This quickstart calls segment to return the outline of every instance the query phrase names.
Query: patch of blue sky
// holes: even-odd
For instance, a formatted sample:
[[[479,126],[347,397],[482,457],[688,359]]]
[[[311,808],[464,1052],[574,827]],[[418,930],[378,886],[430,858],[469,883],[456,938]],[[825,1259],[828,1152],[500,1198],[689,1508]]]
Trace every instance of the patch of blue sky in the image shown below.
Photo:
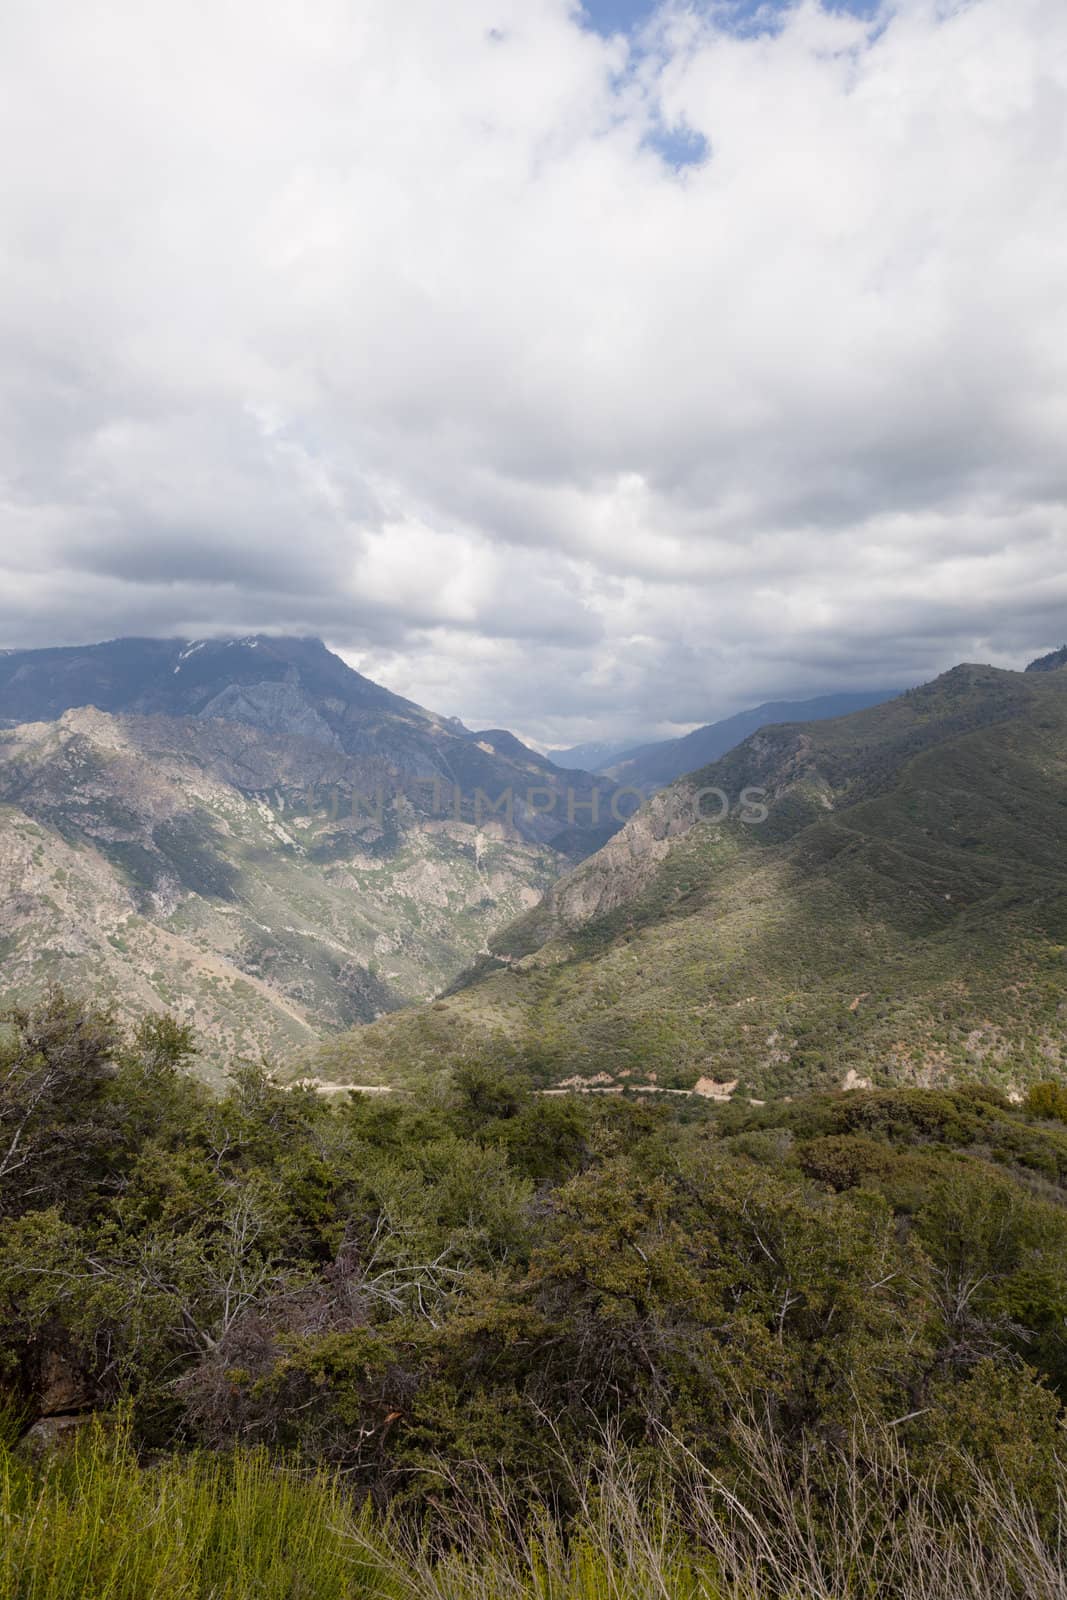
[[[710,154],[710,145],[703,134],[684,125],[667,126],[662,124],[647,133],[643,141],[645,146],[655,151],[666,164],[679,171],[702,164]]]
[[[687,0],[689,9],[711,14],[719,26],[742,36],[776,31],[797,0]],[[636,38],[664,0],[583,0],[582,13],[585,26],[607,38],[622,33]],[[653,128],[644,139],[645,145],[656,152],[666,164],[680,172],[703,163],[711,154],[710,146],[702,133],[686,126],[661,124]],[[873,20],[883,8],[884,0],[820,0],[827,9]],[[640,55],[640,48],[620,80],[625,81]]]
[[[795,0],[724,0],[690,0],[693,9],[713,11],[720,24],[741,34],[774,28],[775,17],[790,9]],[[657,0],[583,0],[582,11],[587,27],[606,36],[620,33],[631,34],[639,30],[657,10]],[[864,18],[873,18],[880,8],[881,0],[822,0],[827,9],[846,12]]]

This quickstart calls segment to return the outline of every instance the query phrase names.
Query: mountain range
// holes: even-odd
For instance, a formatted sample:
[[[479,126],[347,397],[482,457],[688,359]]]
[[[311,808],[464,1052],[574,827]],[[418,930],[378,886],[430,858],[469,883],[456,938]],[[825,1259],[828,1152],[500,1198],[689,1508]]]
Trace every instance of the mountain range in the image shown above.
[[[836,718],[883,702],[898,694],[899,690],[880,690],[865,692],[832,694],[805,700],[768,702],[695,730],[680,738],[655,742],[615,753],[589,769],[649,794],[679,778],[720,758],[761,728],[778,723],[822,721]]]
[[[0,985],[8,999],[30,994],[50,979],[108,994],[130,1015],[167,1006],[194,1023],[211,1063],[235,1052],[286,1052],[325,1033],[433,995],[484,949],[490,932],[531,905],[562,870],[594,849],[619,825],[607,804],[611,785],[582,772],[565,773],[500,729],[473,732],[391,693],[354,671],[317,640],[254,636],[230,641],[124,639],[82,648],[6,652],[0,659]]]
[[[578,769],[596,773],[601,771],[628,753],[633,748],[631,740],[615,741],[590,741],[567,748],[553,748],[548,751],[548,755],[555,765],[567,770]]]
[[[556,766],[581,769],[615,778],[620,785],[631,785],[649,793],[716,759],[763,726],[781,722],[826,720],[877,704],[895,696],[899,689],[833,694],[807,699],[768,702],[696,729],[681,737],[636,745],[631,741],[594,741],[548,752]]]
[[[354,670],[317,639],[254,635],[239,639],[197,640],[120,639],[90,646],[0,653],[0,726],[50,721],[73,709],[90,706],[107,713],[234,722],[274,735],[299,737],[358,760],[384,762],[390,774],[407,781],[441,782],[449,795],[456,787],[471,797],[480,786],[493,799],[510,786],[515,792],[519,831],[542,840],[552,839],[571,854],[587,842],[571,843],[572,824],[551,812],[540,815],[524,803],[526,788],[560,781],[552,763],[503,730],[468,731],[459,720],[439,716],[387,690]],[[584,773],[567,782],[578,787],[578,800],[587,799],[595,785]]]
[[[254,636],[233,640],[118,640],[97,646],[0,654],[0,987],[8,1000],[32,995],[51,979],[106,995],[128,1016],[168,1007],[197,1029],[206,1077],[235,1055],[268,1052],[292,1074],[391,1087],[423,1080],[482,1053],[509,1063],[540,1086],[764,1096],[829,1084],[986,1076],[1014,1090],[1066,1062],[1067,671],[1058,651],[1019,674],[967,665],[889,701],[871,694],[766,704],[680,739],[632,752],[599,775],[560,767],[503,730],[472,731],[372,683],[315,640]],[[657,790],[629,821],[612,804],[617,785]],[[697,768],[659,789],[661,775],[692,759]]]
[[[815,1088],[983,1077],[1012,1092],[1067,1065],[1067,671],[1019,673],[966,664],[891,701],[835,720],[763,728],[721,759],[661,791],[601,850],[553,885],[538,906],[491,939],[491,953],[436,1003],[330,1041],[320,1048],[308,1070],[325,1079],[381,1083],[418,1079],[478,1053],[509,1062],[541,1087],[637,1088],[765,1097]]]

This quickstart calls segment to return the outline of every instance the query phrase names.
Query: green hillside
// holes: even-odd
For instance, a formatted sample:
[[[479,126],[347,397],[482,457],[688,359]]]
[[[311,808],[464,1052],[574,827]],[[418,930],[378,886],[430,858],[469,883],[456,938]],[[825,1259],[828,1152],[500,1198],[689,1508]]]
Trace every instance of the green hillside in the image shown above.
[[[595,1078],[597,1088],[689,1089],[757,1098],[860,1081],[929,1083],[976,1075],[1014,1091],[1067,1065],[1067,673],[1024,674],[966,665],[896,700],[832,722],[764,729],[720,761],[660,794],[601,851],[555,885],[538,908],[496,937],[491,958],[433,1007],[404,1012],[329,1042],[315,1056],[314,1071],[325,1079],[395,1083],[440,1070],[470,1053],[502,1051],[541,1086]],[[696,796],[710,787],[729,795],[732,814],[724,821],[696,816]],[[766,791],[766,821],[741,821],[739,797],[754,785]]]

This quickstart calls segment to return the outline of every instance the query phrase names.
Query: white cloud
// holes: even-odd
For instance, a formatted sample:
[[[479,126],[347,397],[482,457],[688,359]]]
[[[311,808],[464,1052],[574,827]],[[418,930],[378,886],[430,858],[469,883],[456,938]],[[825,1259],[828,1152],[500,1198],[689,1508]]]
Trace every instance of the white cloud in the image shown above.
[[[1062,640],[1067,542],[1067,13],[1060,0],[896,0],[871,25],[802,0],[770,35],[736,38],[707,10],[665,7],[633,52],[584,30],[564,0],[322,0],[312,9],[272,1],[8,0],[0,31],[0,643],[34,643],[136,632],[281,627],[320,632],[368,671],[440,710],[552,740],[704,720],[768,695],[911,681],[967,655],[1013,663]],[[692,130],[708,141],[709,160],[676,173],[649,142],[665,126]]]

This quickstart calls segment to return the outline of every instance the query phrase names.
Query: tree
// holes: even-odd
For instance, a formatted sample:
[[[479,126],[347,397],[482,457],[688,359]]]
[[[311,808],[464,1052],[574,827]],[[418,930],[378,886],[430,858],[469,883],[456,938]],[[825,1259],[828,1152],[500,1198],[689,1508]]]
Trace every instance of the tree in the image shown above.
[[[106,1088],[113,1076],[121,1038],[111,1013],[52,989],[42,1002],[33,1008],[14,1008],[6,1014],[7,1037],[0,1045],[0,1215],[75,1199],[99,1164],[111,1135],[101,1110]]]

